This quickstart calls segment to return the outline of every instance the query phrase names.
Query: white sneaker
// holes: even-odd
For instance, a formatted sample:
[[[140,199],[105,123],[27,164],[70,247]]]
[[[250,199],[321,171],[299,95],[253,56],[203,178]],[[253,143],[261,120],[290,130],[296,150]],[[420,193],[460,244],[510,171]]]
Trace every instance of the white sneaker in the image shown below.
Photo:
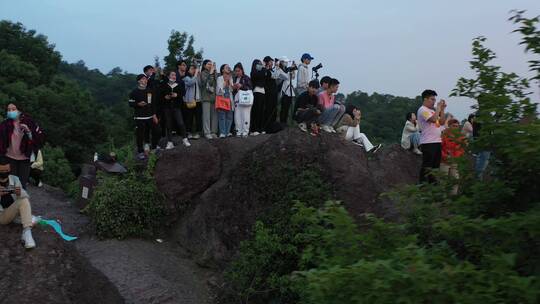
[[[322,125],[321,127],[321,131],[322,130],[328,133],[332,133],[332,131],[328,125]]]
[[[210,140],[214,138],[211,134],[206,134],[205,137],[206,139]]]
[[[38,185],[38,187],[41,187],[39,188],[43,187],[43,183],[40,181]]]
[[[234,135],[232,133],[228,133],[227,136],[227,137],[231,137]]]
[[[333,133],[337,133],[335,129],[331,126],[329,126],[330,132]]]
[[[262,131],[261,134],[264,135],[267,133],[264,131]]]
[[[189,141],[188,138],[184,138],[182,141],[184,146],[188,147],[192,146],[191,145]]]
[[[150,151],[150,145],[148,144],[144,144],[144,152],[147,153]]]
[[[297,126],[299,127],[301,131],[306,132],[307,132],[307,127],[305,123],[301,123]]]
[[[36,244],[32,236],[31,229],[29,228],[25,228],[23,231],[21,238],[24,243],[24,247],[27,249],[31,249],[36,247]]]
[[[167,142],[166,148],[164,149],[169,150],[174,148],[174,146],[173,142],[169,142],[171,141]]]
[[[219,138],[225,138],[228,137],[224,134],[221,134],[220,133]]]
[[[423,154],[418,148],[414,148],[413,150],[413,154],[414,153],[418,155],[422,155]]]
[[[195,139],[200,139],[200,135],[197,133],[195,134],[194,134],[192,138]]]

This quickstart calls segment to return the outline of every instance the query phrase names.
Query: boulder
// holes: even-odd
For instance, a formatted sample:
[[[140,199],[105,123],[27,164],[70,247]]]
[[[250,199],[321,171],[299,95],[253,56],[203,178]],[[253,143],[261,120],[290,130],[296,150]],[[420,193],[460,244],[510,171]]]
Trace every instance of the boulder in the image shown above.
[[[397,209],[389,199],[379,195],[399,185],[416,183],[422,158],[402,149],[398,144],[384,147],[375,154],[366,153],[363,148],[344,140],[336,134],[324,134],[314,137],[293,128],[271,135],[261,135],[247,139],[231,138],[222,140],[200,141],[194,142],[192,147],[179,147],[165,152],[160,158],[156,166],[155,176],[158,187],[166,196],[168,209],[178,218],[173,230],[174,237],[194,254],[200,263],[211,266],[224,265],[234,255],[241,241],[248,238],[254,223],[274,208],[272,198],[288,194],[287,185],[293,184],[294,179],[302,178],[302,170],[313,169],[329,187],[332,199],[339,200],[352,215],[358,218],[365,213],[374,213],[381,217],[394,218],[398,215]]]

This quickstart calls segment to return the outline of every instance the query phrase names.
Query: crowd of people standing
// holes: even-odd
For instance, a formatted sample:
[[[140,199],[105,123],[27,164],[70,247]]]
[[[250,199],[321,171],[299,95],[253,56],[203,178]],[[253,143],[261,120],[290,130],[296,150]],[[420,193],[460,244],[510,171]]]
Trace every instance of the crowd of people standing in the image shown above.
[[[165,149],[172,149],[174,145],[172,138],[173,134],[180,136],[184,146],[191,147],[191,140],[203,137],[207,139],[224,138],[234,136],[244,138],[277,131],[293,121],[297,123],[300,129],[315,136],[319,134],[319,130],[330,133],[336,133],[338,128],[346,139],[363,146],[370,152],[376,152],[382,145],[372,145],[365,134],[361,133],[359,127],[361,115],[359,109],[348,109],[334,99],[340,85],[339,80],[326,76],[319,80],[311,78],[309,65],[314,58],[310,54],[306,53],[301,56],[299,65],[285,57],[275,58],[267,56],[262,59],[254,59],[248,74],[241,63],[236,63],[232,68],[227,64],[221,65],[218,71],[215,61],[207,60],[180,60],[174,69],[163,72],[150,65],[143,68],[144,73],[137,76],[137,87],[129,94],[129,105],[134,108],[135,129],[138,159],[145,159],[152,150],[160,149],[158,143],[163,136],[168,140]]]

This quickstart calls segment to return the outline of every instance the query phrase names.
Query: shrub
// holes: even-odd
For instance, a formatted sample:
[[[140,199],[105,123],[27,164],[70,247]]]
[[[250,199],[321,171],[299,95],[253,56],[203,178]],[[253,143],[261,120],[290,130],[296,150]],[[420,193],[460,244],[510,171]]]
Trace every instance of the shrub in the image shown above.
[[[128,237],[147,236],[154,234],[161,225],[165,214],[162,202],[164,197],[158,191],[154,181],[149,174],[146,172],[139,175],[131,173],[121,177],[99,175],[99,183],[91,199],[89,204],[84,211],[89,214],[96,229],[96,234],[102,238],[118,238],[120,239]]]
[[[70,188],[71,183],[76,179],[72,171],[69,163],[65,156],[64,151],[59,147],[53,147],[47,144],[42,150],[42,153],[44,161],[44,170],[42,176],[43,182],[52,186],[61,188],[66,191]]]

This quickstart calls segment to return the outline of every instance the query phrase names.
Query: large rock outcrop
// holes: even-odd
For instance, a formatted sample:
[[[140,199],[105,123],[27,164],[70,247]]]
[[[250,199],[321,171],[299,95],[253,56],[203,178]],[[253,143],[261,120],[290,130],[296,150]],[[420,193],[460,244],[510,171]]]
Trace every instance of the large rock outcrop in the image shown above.
[[[156,180],[158,187],[167,197],[168,208],[178,219],[174,229],[175,237],[204,264],[222,264],[231,258],[241,241],[247,238],[254,222],[268,211],[273,202],[268,200],[268,191],[278,191],[270,184],[280,179],[287,185],[287,179],[301,178],[299,168],[316,168],[324,182],[330,186],[333,198],[341,201],[354,217],[368,212],[393,219],[397,214],[396,208],[389,199],[379,196],[398,185],[416,183],[421,158],[394,145],[385,147],[376,154],[366,154],[362,148],[344,140],[332,133],[314,137],[295,129],[288,129],[276,134],[259,136],[246,139],[231,138],[226,140],[198,141],[190,148],[181,147],[165,152],[156,165]],[[275,176],[283,167],[293,173],[288,176]],[[287,190],[283,189],[284,193],[269,193],[273,195],[286,195]]]

